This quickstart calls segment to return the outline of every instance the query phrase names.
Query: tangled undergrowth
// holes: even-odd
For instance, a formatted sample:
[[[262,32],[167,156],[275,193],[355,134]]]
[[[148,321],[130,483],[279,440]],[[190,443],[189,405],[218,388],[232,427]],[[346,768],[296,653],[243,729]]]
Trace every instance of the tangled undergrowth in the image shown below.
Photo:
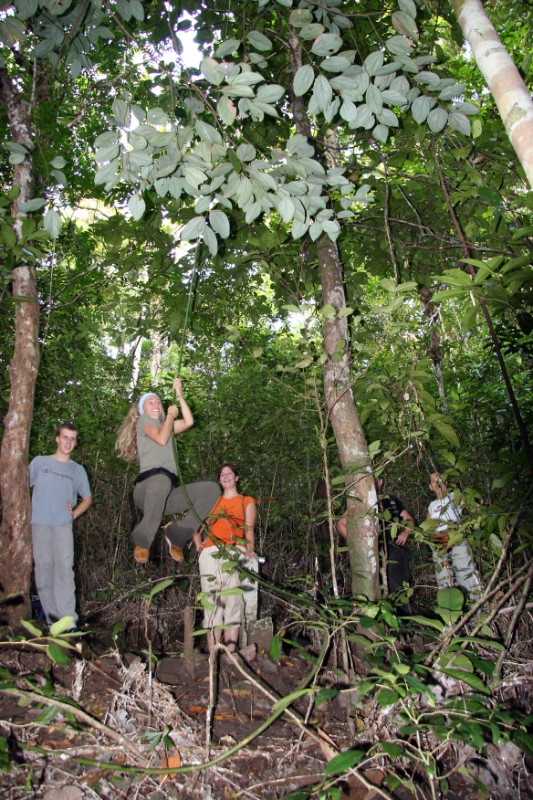
[[[196,651],[192,663],[178,655],[158,663],[151,646],[136,655],[122,653],[116,645],[119,631],[107,632],[108,651],[95,647],[95,631],[77,635],[63,633],[71,619],[54,624],[47,635],[28,622],[18,634],[6,632],[2,641],[0,763],[6,772],[0,784],[10,788],[12,799],[41,796],[49,785],[77,787],[83,796],[208,798],[251,797],[332,798],[429,798],[477,796],[533,798],[533,669],[530,644],[530,615],[523,605],[507,608],[509,594],[532,569],[529,563],[510,580],[495,573],[479,602],[465,612],[463,594],[457,589],[440,589],[432,615],[399,617],[392,598],[370,603],[361,598],[326,599],[280,591],[280,599],[291,597],[293,624],[273,639],[269,653],[258,653],[252,645],[239,656],[208,657]],[[173,586],[173,579],[166,579],[144,595],[143,608],[147,619]],[[309,639],[297,644],[303,627]]]

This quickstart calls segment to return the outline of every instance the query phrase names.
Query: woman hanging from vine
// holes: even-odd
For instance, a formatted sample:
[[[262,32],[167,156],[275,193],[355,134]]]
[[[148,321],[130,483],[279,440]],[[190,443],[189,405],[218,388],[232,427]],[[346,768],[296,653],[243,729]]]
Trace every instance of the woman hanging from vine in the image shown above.
[[[169,405],[165,416],[160,398],[155,393],[147,392],[133,404],[120,428],[115,446],[119,456],[129,461],[138,460],[140,464],[140,472],[136,479],[132,495],[135,505],[144,511],[143,519],[133,528],[134,558],[140,564],[147,564],[151,545],[160,526],[163,516],[187,512],[182,519],[173,521],[165,530],[165,535],[171,557],[179,563],[184,559],[183,548],[199,527],[199,520],[204,520],[220,496],[220,489],[214,481],[200,481],[181,487],[171,439],[173,434],[182,434],[194,425],[194,418],[183,395],[182,384],[180,378],[175,378],[172,385],[180,405],[182,418],[178,419],[180,411],[177,405]]]

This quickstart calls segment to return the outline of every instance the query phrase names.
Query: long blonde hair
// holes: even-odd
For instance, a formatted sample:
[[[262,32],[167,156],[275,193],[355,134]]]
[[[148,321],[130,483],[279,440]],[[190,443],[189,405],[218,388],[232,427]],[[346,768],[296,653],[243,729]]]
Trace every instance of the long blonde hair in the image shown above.
[[[138,458],[137,441],[137,422],[139,418],[138,401],[136,401],[131,407],[119,430],[115,445],[118,456],[130,462]]]

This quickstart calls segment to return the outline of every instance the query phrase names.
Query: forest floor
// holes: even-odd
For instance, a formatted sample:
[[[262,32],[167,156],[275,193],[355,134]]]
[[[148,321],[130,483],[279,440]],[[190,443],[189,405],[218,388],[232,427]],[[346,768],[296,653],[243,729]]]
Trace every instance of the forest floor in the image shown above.
[[[399,785],[392,793],[387,784],[387,766],[367,769],[340,781],[333,776],[324,782],[325,763],[338,751],[349,749],[357,742],[387,738],[386,723],[376,716],[375,704],[361,702],[355,711],[349,704],[349,694],[340,694],[316,708],[303,696],[256,737],[253,733],[270,719],[275,702],[295,691],[312,667],[305,655],[293,650],[275,662],[269,655],[249,650],[231,661],[225,654],[211,674],[209,656],[195,652],[187,670],[183,657],[162,658],[150,676],[145,657],[102,647],[105,632],[100,636],[85,636],[80,655],[64,666],[54,663],[42,652],[2,647],[0,662],[5,671],[0,687],[0,736],[5,737],[4,772],[0,772],[0,798],[60,800],[91,798],[170,800],[229,800],[233,798],[280,798],[296,791],[309,792],[318,786],[337,786],[339,800],[371,800],[380,796],[408,800],[416,795]],[[470,800],[511,797],[526,800],[533,797],[533,785],[528,773],[533,761],[510,764],[507,775],[497,777],[487,768],[486,761],[472,755],[469,771],[478,777],[477,784],[464,770],[452,771],[446,793],[434,795],[452,800]],[[334,666],[320,677],[323,687],[342,685],[342,672]],[[169,776],[151,774],[146,770],[181,767],[190,770]],[[432,797],[427,781],[420,773],[417,797]],[[498,768],[504,767],[505,753]]]

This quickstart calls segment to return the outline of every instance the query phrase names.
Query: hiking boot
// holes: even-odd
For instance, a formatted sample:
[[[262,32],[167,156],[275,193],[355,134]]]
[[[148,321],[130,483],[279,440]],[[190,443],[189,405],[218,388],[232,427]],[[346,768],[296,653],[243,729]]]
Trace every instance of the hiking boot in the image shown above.
[[[184,562],[184,554],[183,549],[178,546],[172,543],[168,537],[165,537],[167,543],[169,548],[169,552],[172,559],[179,563]]]
[[[134,558],[137,563],[142,564],[146,564],[149,559],[149,549],[144,549],[139,546],[135,545],[134,550]]]

